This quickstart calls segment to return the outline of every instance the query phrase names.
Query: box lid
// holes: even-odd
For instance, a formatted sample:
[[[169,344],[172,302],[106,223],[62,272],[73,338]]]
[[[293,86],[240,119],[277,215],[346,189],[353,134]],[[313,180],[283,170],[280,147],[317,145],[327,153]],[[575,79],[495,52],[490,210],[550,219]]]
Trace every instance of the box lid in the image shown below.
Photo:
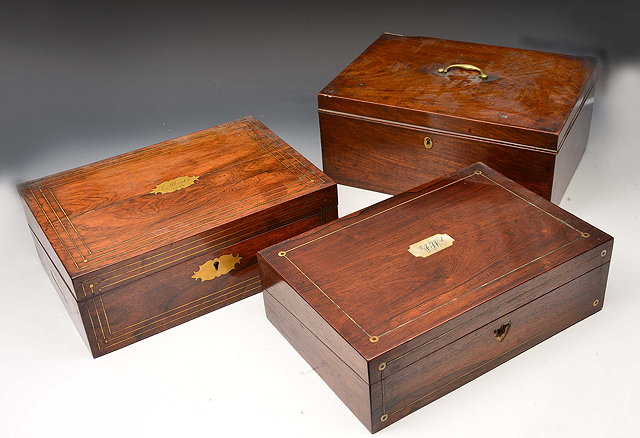
[[[340,113],[411,124],[455,133],[502,141],[516,145],[555,150],[560,148],[563,140],[595,81],[596,73],[596,62],[594,58],[580,57],[432,38],[383,34],[318,94],[319,111]]]
[[[334,183],[314,166],[252,116],[241,119],[71,170],[21,184],[19,191],[31,215],[31,226],[37,234],[41,231],[50,245],[49,250],[54,252],[52,259],[59,260],[64,268],[61,272],[72,290],[75,280],[85,275],[215,229],[219,229],[252,215],[261,215],[254,228],[264,228],[261,224],[275,221],[274,215],[283,216],[283,205]]]
[[[495,298],[579,256],[591,257],[590,251],[596,249],[595,263],[606,263],[610,254],[601,257],[600,246],[611,243],[610,236],[520,186],[480,162],[466,169],[404,193],[261,251],[260,256],[336,331],[368,362],[389,352],[396,356],[420,336],[420,343],[428,341],[430,335],[442,334],[446,324],[460,325],[458,318],[491,306]]]

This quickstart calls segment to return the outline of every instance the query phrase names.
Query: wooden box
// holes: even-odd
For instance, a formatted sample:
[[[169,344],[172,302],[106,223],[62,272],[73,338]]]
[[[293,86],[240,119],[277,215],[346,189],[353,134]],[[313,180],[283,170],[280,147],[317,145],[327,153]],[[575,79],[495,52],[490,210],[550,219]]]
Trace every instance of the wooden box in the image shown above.
[[[255,255],[258,250],[337,218],[337,195],[335,183],[253,117],[242,119],[85,166],[22,184],[18,189],[25,203],[28,221],[43,263],[79,331],[95,357],[102,355],[254,294],[261,290]]]
[[[481,161],[539,195],[556,203],[560,201],[583,154],[588,139],[597,70],[595,59],[430,38],[383,34],[317,95],[323,158],[323,170],[338,183],[394,194],[399,193],[477,162]]]
[[[267,317],[371,432],[375,432],[475,378],[602,308],[613,242],[613,238],[522,187],[479,162],[466,169],[411,190],[266,249],[258,253]]]

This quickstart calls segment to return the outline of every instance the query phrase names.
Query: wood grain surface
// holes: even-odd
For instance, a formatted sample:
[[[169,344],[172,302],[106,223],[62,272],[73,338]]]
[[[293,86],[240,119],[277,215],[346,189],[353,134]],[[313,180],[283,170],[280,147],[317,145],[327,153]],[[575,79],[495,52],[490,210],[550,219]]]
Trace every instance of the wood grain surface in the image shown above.
[[[612,237],[522,187],[483,164],[479,163],[258,252],[265,290],[330,351],[370,389],[371,424],[363,423],[374,431],[494,367],[601,308],[613,243]],[[409,246],[435,235],[447,233],[454,243],[422,258],[409,253]],[[513,328],[508,341],[498,343],[490,334],[510,320]],[[282,331],[294,320],[272,318],[272,323]],[[364,408],[350,406],[356,413]],[[383,384],[386,399],[382,403]],[[459,339],[474,340],[463,344]]]
[[[94,356],[101,355],[260,291],[255,255],[258,250],[337,218],[337,193],[335,183],[253,117],[242,119],[85,166],[22,184],[19,188],[31,228],[67,290],[79,303],[84,329]],[[223,272],[218,270],[219,257],[226,256],[238,259]],[[214,270],[205,279],[196,275],[204,269]]]
[[[560,200],[584,151],[588,137],[594,86],[597,75],[595,59],[422,37],[411,37],[383,34],[318,94],[324,171],[339,183],[395,194],[481,160],[547,199]],[[477,72],[454,68],[444,74],[437,71],[452,64],[472,64],[487,72],[487,79],[480,79]],[[431,138],[431,144],[425,147],[425,137]]]

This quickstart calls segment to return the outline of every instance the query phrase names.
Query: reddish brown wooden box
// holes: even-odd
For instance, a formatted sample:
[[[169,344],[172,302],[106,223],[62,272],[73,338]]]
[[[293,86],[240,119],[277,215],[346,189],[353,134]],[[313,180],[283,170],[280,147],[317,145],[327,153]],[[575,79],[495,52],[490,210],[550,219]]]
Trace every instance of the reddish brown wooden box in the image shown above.
[[[371,432],[377,431],[473,379],[602,308],[613,241],[611,237],[480,163],[263,250],[258,253],[267,317]]]
[[[596,77],[596,59],[420,37],[412,37],[384,34],[318,94],[318,103],[324,171],[339,183],[394,194],[401,192],[479,161],[483,162],[541,196],[556,203],[560,201],[583,154],[588,139]],[[486,77],[473,70],[467,64],[478,67]],[[457,64],[462,66],[449,68],[446,73],[439,70]]]
[[[258,250],[337,218],[337,196],[335,183],[253,117],[242,119],[85,166],[22,184],[19,188],[40,257],[84,340],[97,357],[261,291],[255,255]]]

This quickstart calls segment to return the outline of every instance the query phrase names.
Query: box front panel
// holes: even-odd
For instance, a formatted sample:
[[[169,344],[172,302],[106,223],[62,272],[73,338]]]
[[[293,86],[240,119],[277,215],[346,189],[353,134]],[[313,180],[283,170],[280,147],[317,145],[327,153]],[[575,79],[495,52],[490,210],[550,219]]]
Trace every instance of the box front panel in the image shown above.
[[[320,123],[324,172],[338,183],[393,194],[397,194],[480,161],[545,198],[550,200],[555,159],[555,154],[542,151],[503,146],[489,142],[415,128],[395,126],[370,121],[320,113]]]
[[[83,316],[90,328],[89,337],[96,356],[102,355],[262,291],[256,263],[256,251],[334,219],[337,215],[337,209],[333,207],[287,225],[228,246],[220,246],[218,242],[224,242],[227,236],[212,236],[209,240],[193,242],[188,245],[175,247],[168,254],[160,253],[129,266],[122,265],[110,272],[102,273],[97,283],[87,279],[82,282],[80,294],[86,296],[87,309]]]
[[[596,312],[602,308],[609,265],[608,262],[522,307],[497,319],[490,323],[402,369],[389,375],[385,374],[387,365],[397,359],[392,359],[380,367],[381,380],[372,386],[373,413],[374,431],[383,428],[421,407],[457,388],[551,336]]]

